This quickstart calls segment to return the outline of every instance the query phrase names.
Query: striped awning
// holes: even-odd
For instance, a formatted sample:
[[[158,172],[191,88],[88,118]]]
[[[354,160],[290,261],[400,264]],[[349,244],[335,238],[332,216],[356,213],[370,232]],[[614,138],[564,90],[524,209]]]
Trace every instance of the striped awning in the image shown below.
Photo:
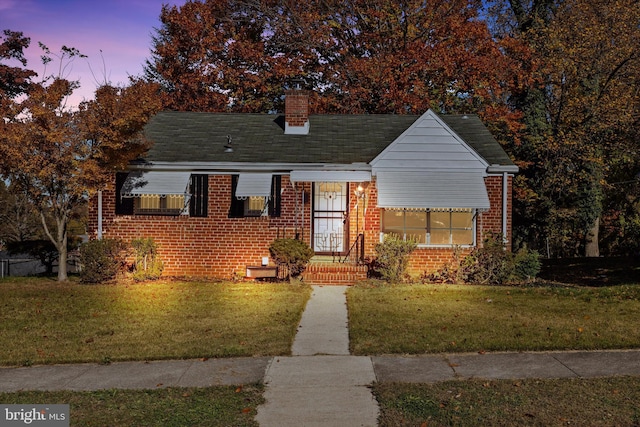
[[[461,209],[470,208],[485,210],[491,208],[484,179],[482,174],[477,172],[440,172],[434,171],[408,172],[386,171],[377,173],[378,206],[384,208],[453,209],[457,208]]]
[[[120,193],[121,197],[136,197],[148,195],[158,195],[162,196],[177,195],[184,195],[188,193],[189,189],[190,172],[131,171],[128,175],[121,189]]]
[[[235,195],[237,197],[246,197],[257,196],[268,197],[271,195],[272,175],[271,173],[243,173],[238,176],[238,180]]]

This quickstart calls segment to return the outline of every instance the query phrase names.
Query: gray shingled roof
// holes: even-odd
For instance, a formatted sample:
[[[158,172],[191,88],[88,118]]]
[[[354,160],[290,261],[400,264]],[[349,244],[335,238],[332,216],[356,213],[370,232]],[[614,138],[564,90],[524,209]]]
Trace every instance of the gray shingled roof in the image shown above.
[[[368,163],[415,122],[419,116],[411,115],[310,115],[310,130],[308,135],[284,135],[284,118],[280,115],[232,113],[162,112],[152,118],[145,128],[145,136],[154,143],[144,160],[151,162],[215,162],[284,163],[306,163],[335,164]],[[511,161],[501,147],[477,117],[469,115],[464,121],[460,116],[441,116],[450,127],[455,131],[490,164],[512,165]],[[224,152],[228,135],[232,140],[233,152]]]
[[[483,123],[477,115],[439,115],[440,118],[490,164],[497,164],[502,166],[515,165],[502,147]]]

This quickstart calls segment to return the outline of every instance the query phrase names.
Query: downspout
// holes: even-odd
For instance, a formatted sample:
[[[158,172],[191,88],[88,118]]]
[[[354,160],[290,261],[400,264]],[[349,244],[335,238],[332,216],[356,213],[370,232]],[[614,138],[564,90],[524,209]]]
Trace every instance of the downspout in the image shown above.
[[[292,181],[290,181],[290,183],[294,193],[294,231],[295,229],[294,234],[297,233],[298,227],[298,218],[299,214],[298,209],[299,209],[298,204],[298,195],[296,187],[296,184]]]
[[[507,213],[508,201],[508,197],[507,193],[508,189],[508,172],[503,172],[502,205],[502,229],[503,241],[506,245],[507,241],[507,222],[508,218]]]
[[[98,195],[97,193],[98,199],[98,205],[97,210],[98,210],[97,214],[98,218],[97,231],[97,237],[100,241],[102,239],[103,231],[103,220],[102,213],[103,209],[102,198],[102,191],[98,191]]]

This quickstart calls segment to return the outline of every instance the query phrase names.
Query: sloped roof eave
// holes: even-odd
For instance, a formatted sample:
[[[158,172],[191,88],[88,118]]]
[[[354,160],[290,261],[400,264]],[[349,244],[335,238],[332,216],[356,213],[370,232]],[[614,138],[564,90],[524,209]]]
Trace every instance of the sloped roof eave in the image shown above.
[[[339,164],[335,163],[269,163],[247,162],[146,162],[144,163],[133,163],[129,165],[129,170],[137,170],[150,171],[154,170],[163,171],[167,171],[212,172],[219,172],[223,173],[236,172],[289,172],[294,170],[309,171],[358,171],[371,172],[371,164],[365,163]]]

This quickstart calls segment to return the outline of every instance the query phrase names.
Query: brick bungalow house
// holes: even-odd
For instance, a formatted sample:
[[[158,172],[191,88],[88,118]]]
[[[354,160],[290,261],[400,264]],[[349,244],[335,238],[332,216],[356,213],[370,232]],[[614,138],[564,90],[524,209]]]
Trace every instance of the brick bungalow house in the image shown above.
[[[454,246],[468,251],[480,243],[486,231],[503,233],[509,246],[511,237],[511,180],[518,169],[476,115],[439,115],[430,110],[422,115],[308,115],[308,92],[294,89],[286,92],[285,115],[181,112],[162,112],[153,117],[145,128],[145,136],[154,143],[144,159],[131,163],[127,171],[116,173],[113,185],[96,196],[90,206],[90,235],[94,238],[120,238],[128,241],[140,237],[153,237],[158,244],[166,276],[231,277],[271,275],[268,246],[278,237],[297,237],[309,243],[316,253],[302,279],[311,283],[351,283],[366,277],[367,268],[359,261],[375,255],[374,247],[388,232],[419,240],[419,247],[411,256],[410,271],[414,274],[433,271],[450,259]]]

